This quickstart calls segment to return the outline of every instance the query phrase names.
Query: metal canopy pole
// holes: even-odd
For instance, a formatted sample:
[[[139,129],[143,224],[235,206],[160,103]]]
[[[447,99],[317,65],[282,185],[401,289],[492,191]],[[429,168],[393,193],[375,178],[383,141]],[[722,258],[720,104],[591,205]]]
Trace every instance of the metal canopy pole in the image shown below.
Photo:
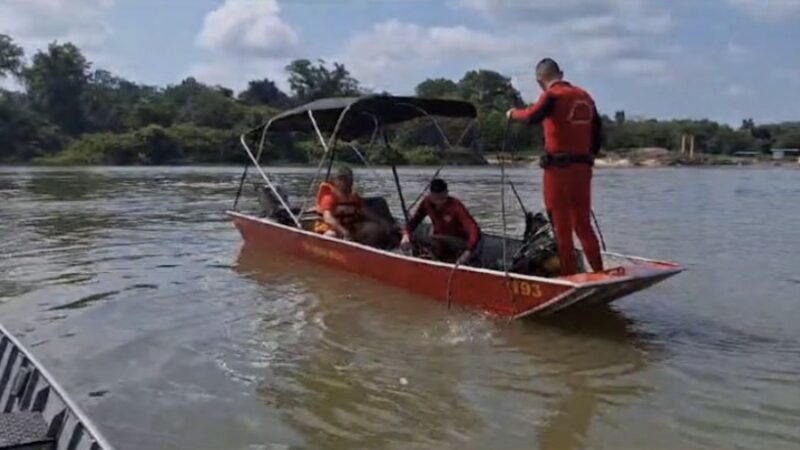
[[[242,174],[235,198],[233,208],[235,210],[237,209],[239,200],[241,196],[243,190],[243,186],[247,176],[249,167],[249,163],[246,163]],[[261,156],[263,152],[267,131],[271,124],[271,121],[264,126],[261,136],[258,149],[258,153],[256,157],[256,162],[260,161]],[[242,135],[242,138],[247,135],[252,133],[253,131],[257,131],[257,129],[251,130]]]
[[[242,174],[235,198],[233,206],[233,210],[237,210],[238,203],[243,189],[243,185],[246,179],[248,173],[249,163],[246,163]]]
[[[275,194],[282,206],[283,206],[298,228],[302,228],[300,222],[284,199],[277,190],[269,178],[260,166],[256,158],[247,144],[245,137],[245,135],[241,135],[240,141],[254,165],[271,190]]]
[[[305,211],[308,201],[311,197],[311,193],[316,184],[327,156],[330,154],[329,162],[326,175],[326,181],[329,177],[334,157],[335,146],[338,141],[338,133],[345,116],[349,112],[350,108],[349,106],[340,113],[333,131],[327,144],[312,111],[308,109],[308,115],[320,142],[324,150],[324,154],[320,161],[317,171],[310,185],[302,206],[301,213]]]
[[[503,233],[502,238],[502,247],[503,267],[507,278],[508,276],[507,245],[507,221],[505,205],[506,178],[505,167],[505,162],[508,149],[508,143],[510,136],[511,119],[508,119],[505,130],[501,153],[501,209]]]
[[[443,139],[443,141],[448,148],[453,148],[446,135],[441,128],[435,118],[422,109],[413,105],[403,104],[412,107],[422,112],[431,120],[439,132]],[[433,176],[411,204],[410,208],[413,209],[416,205],[426,193],[433,179],[437,177],[443,169],[445,165],[440,165],[435,172]],[[476,121],[473,119],[464,129],[456,143],[456,147],[460,144],[469,131],[474,125]]]
[[[396,166],[394,162],[391,163],[391,168],[396,187],[400,201],[403,214],[404,215],[405,223],[408,223],[409,219],[409,214],[404,198],[402,191]],[[388,136],[384,127],[382,131],[385,148],[394,154],[395,150],[390,146]]]

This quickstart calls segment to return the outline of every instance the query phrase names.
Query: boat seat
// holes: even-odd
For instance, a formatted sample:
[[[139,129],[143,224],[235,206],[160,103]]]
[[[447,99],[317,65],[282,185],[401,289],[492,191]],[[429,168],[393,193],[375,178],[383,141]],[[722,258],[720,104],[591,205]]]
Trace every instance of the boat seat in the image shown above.
[[[396,220],[392,214],[387,202],[385,198],[380,196],[376,196],[363,198],[364,207],[370,210],[374,214],[384,219],[393,224],[396,224]]]
[[[55,441],[52,437],[48,437],[48,426],[40,412],[15,412],[13,413],[4,413],[0,414],[0,450],[4,449],[27,450],[48,450],[55,449]]]

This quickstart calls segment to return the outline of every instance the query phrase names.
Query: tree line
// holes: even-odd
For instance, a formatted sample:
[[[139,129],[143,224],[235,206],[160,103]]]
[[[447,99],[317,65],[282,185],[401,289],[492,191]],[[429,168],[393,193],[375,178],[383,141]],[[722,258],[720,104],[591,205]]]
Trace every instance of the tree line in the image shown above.
[[[136,83],[92,66],[78,47],[70,43],[53,43],[28,58],[10,36],[0,34],[0,79],[14,79],[22,89],[13,91],[0,89],[0,163],[101,164],[241,163],[245,160],[238,144],[238,135],[288,108],[324,97],[370,94],[343,64],[301,59],[289,63],[286,68],[290,92],[284,92],[270,79],[251,80],[243,91],[237,93],[223,86],[203,84],[190,76],[177,84],[161,87]],[[610,116],[605,115],[605,148],[614,151],[643,147],[679,148],[681,134],[694,134],[698,151],[717,154],[732,154],[739,151],[767,152],[774,146],[800,148],[800,123],[758,124],[747,118],[738,129],[708,120],[629,120],[621,110]],[[506,125],[505,110],[525,104],[508,77],[492,70],[472,70],[458,80],[440,78],[424,80],[416,88],[416,96],[462,99],[476,104],[480,117],[464,134],[462,121],[442,120],[442,129],[467,162],[476,161],[472,156],[501,150]],[[437,130],[428,120],[417,120],[392,129],[401,152],[391,155],[376,151],[368,155],[373,162],[437,164],[447,157]],[[307,163],[320,155],[312,139],[275,135],[266,156],[268,162]],[[517,151],[533,153],[542,151],[541,127],[514,124],[508,145]]]

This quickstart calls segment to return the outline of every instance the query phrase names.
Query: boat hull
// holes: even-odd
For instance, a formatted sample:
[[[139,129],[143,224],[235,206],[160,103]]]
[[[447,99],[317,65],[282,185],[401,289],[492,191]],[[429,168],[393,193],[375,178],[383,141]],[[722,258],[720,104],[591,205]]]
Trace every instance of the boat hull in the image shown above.
[[[34,449],[69,450],[73,449],[112,450],[111,446],[85,414],[47,371],[22,344],[0,324],[0,449]]]
[[[641,260],[615,255],[619,259],[629,263],[599,274],[588,274],[549,279],[468,267],[455,267],[451,264],[414,258],[328,237],[275,223],[269,220],[234,212],[228,212],[247,246],[263,251],[277,251],[316,262],[335,268],[367,276],[387,284],[428,297],[507,318],[518,318],[538,313],[547,314],[580,304],[605,303],[645,288],[679,272],[679,267],[669,263]]]

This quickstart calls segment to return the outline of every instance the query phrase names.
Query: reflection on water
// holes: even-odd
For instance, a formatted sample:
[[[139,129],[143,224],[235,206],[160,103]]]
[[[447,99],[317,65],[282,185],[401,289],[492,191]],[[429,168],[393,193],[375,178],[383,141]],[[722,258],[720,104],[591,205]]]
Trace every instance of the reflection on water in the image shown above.
[[[596,173],[597,211],[607,241],[614,250],[681,262],[689,269],[679,277],[603,309],[505,324],[361,278],[281,255],[240,249],[241,239],[222,212],[231,206],[240,172],[238,168],[103,168],[66,170],[0,168],[0,320],[27,341],[120,449],[531,449],[637,449],[800,448],[800,343],[798,339],[796,254],[800,237],[788,224],[796,222],[796,210],[786,207],[796,194],[796,170],[682,170],[607,170]],[[468,204],[485,229],[498,229],[498,174],[493,169],[459,169],[446,172],[452,191]],[[539,172],[516,168],[509,172],[526,204],[540,205]],[[276,178],[296,196],[303,191],[314,170],[276,169]],[[365,194],[392,193],[389,172],[377,169],[382,180],[357,171],[358,188]],[[409,197],[423,188],[432,170],[403,168],[400,174]],[[510,229],[522,229],[521,215],[510,218]],[[242,208],[253,207],[253,196],[246,197]]]
[[[514,418],[520,428],[506,430],[507,444],[485,442],[494,449],[513,443],[545,449],[583,449],[592,420],[600,404],[621,406],[650,391],[644,383],[614,382],[615,378],[632,377],[658,356],[657,345],[649,342],[646,333],[637,330],[632,320],[608,308],[546,320],[528,320],[500,328],[465,311],[455,318],[442,318],[443,308],[425,299],[412,297],[381,285],[280,255],[263,255],[244,247],[237,260],[236,271],[266,286],[278,283],[315,294],[315,301],[303,309],[313,324],[313,342],[303,342],[303,347],[314,349],[297,364],[276,367],[281,383],[266,379],[259,392],[266,404],[284,412],[285,420],[306,438],[312,448],[432,448],[446,441],[453,448],[480,441],[487,430],[502,426],[496,419],[506,413],[477,408],[469,398],[479,390],[488,389],[520,397],[555,388],[546,407],[530,409],[530,420],[523,417]],[[466,344],[484,344],[498,354],[521,358],[518,364],[477,368],[462,346]],[[412,325],[425,331],[418,336],[406,335],[399,342],[385,342],[393,329],[401,330]],[[483,382],[476,386],[468,379],[477,370],[484,372]],[[606,385],[596,385],[600,376],[605,378]],[[462,329],[457,322],[473,323]],[[530,427],[537,429],[533,443]]]

